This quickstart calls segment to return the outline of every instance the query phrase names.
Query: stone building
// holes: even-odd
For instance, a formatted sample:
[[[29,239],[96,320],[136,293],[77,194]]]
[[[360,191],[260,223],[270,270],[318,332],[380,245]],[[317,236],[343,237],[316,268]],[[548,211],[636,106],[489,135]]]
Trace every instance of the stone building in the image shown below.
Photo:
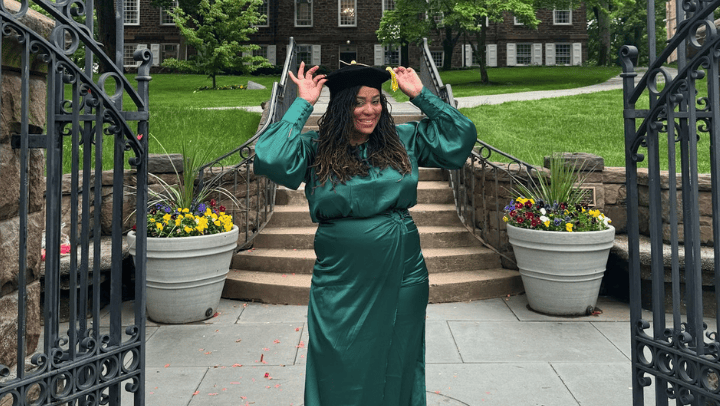
[[[283,65],[288,37],[294,37],[298,47],[298,58],[314,65],[322,65],[332,69],[339,68],[340,60],[349,61],[353,60],[374,65],[408,65],[408,61],[401,61],[399,49],[381,45],[376,35],[383,12],[394,8],[394,0],[265,0],[261,12],[269,17],[253,37],[253,41],[262,47],[258,54],[266,57],[273,65]],[[487,66],[561,65],[579,65],[587,60],[587,35],[585,6],[582,2],[578,8],[562,10],[538,10],[537,17],[541,22],[536,30],[525,27],[509,14],[499,23],[489,22],[487,34]],[[187,47],[167,14],[163,10],[150,6],[150,0],[123,0],[125,9],[125,46],[124,53],[127,67],[135,66],[132,56],[134,49],[147,47],[152,50],[157,64],[170,57],[185,59],[188,53]],[[459,41],[452,57],[452,67],[477,65],[470,43]],[[442,65],[444,55],[439,41],[431,41],[431,51],[438,66]],[[411,47],[409,66],[419,64],[419,52]]]

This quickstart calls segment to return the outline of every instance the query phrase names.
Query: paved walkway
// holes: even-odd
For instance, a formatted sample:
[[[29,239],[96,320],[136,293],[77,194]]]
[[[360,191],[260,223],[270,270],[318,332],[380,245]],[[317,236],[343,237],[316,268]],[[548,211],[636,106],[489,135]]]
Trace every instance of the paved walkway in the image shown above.
[[[597,306],[604,311],[601,315],[575,318],[559,318],[540,315],[528,309],[525,295],[513,297],[467,302],[429,305],[427,309],[426,356],[427,397],[429,406],[493,405],[498,406],[611,406],[631,406],[630,329],[628,305],[602,296]],[[182,325],[158,325],[148,320],[146,402],[148,406],[212,405],[217,406],[251,405],[256,406],[302,405],[308,335],[306,325],[307,306],[267,305],[222,299],[217,316],[204,322]],[[646,404],[654,404],[652,392],[646,391]],[[131,302],[126,302],[127,321],[131,320]],[[133,404],[126,397],[123,404]]]

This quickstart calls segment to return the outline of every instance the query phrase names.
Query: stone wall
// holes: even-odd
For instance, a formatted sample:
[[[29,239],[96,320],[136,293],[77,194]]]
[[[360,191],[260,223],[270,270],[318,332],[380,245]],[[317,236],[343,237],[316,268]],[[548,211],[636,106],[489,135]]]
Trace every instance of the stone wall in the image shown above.
[[[502,208],[511,201],[511,192],[510,177],[507,173],[499,172],[496,187],[494,174],[475,164],[473,170],[476,181],[475,191],[476,213],[475,227],[485,229],[486,241],[501,252],[512,258],[512,249],[507,240],[505,223],[501,220],[503,216]],[[615,167],[605,167],[602,158],[581,153],[578,157],[586,161],[586,168],[592,169],[585,173],[587,177],[584,186],[594,190],[595,203],[594,207],[611,219],[617,234],[625,234],[627,230],[627,191],[625,183],[625,168]],[[699,174],[699,197],[701,240],[703,246],[713,246],[712,225],[712,194],[709,174]],[[639,227],[641,236],[649,236],[649,212],[648,173],[647,168],[638,168],[639,200]],[[669,182],[668,171],[661,171],[660,179],[662,202],[663,239],[665,243],[670,243]],[[677,219],[682,224],[682,182],[679,174],[677,180]],[[682,227],[679,227],[679,243],[683,243]],[[516,176],[520,175],[514,166],[510,173]],[[484,198],[486,202],[485,209],[481,203]],[[501,167],[507,164],[497,163]],[[465,170],[471,170],[468,165]],[[499,212],[494,207],[499,207]]]
[[[22,101],[20,67],[23,45],[19,44],[11,37],[4,37],[2,44],[2,84],[0,122],[0,174],[3,180],[0,187],[0,338],[0,364],[10,367],[16,364],[18,325],[18,295],[20,248],[20,150],[11,148],[11,135],[20,131]],[[34,149],[28,153],[28,180],[29,192],[28,201],[27,250],[25,275],[26,279],[26,321],[25,350],[29,354],[35,351],[41,334],[40,289],[39,276],[40,272],[42,235],[45,221],[44,181],[44,150]],[[30,67],[28,111],[30,133],[41,133],[45,124],[46,78],[47,67],[39,60],[33,60]],[[52,21],[31,10],[20,20],[29,28],[42,35],[48,36],[53,26]],[[18,10],[20,3],[5,0],[4,5],[12,12]]]

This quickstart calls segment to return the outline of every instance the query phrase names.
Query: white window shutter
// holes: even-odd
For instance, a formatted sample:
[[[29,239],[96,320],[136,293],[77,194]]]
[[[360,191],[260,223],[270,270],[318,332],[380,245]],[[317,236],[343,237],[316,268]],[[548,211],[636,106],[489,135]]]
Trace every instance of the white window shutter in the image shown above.
[[[243,58],[252,57],[252,52],[248,51],[242,51],[242,56]],[[250,63],[245,61],[246,62],[243,62],[244,65],[248,65]]]
[[[321,65],[321,45],[312,45],[312,64],[313,66],[317,66]]]
[[[469,67],[473,65],[473,52],[472,45],[468,44],[465,44],[464,48],[465,52],[465,67]]]
[[[376,66],[380,66],[384,65],[384,47],[380,44],[375,44],[374,47],[374,65]]]
[[[276,59],[277,61],[276,54],[276,45],[268,45],[267,48],[267,58],[269,63],[273,65],[276,65]]]
[[[497,44],[487,44],[486,47],[486,63],[488,67],[497,67]]]
[[[535,65],[542,65],[542,44],[540,43],[533,43],[532,64]]]
[[[545,65],[550,66],[556,65],[555,56],[555,44],[553,43],[546,43],[545,46],[546,50],[545,52],[546,56],[546,60]]]
[[[156,66],[160,64],[160,44],[151,44],[151,50],[153,58],[153,66]]]
[[[573,43],[572,46],[572,65],[581,65],[582,63],[582,44],[580,43]]]
[[[507,43],[507,58],[506,65],[509,66],[515,66],[516,64],[516,44],[514,43]]]
[[[147,44],[138,44],[135,51],[143,49],[147,49],[148,48]],[[136,61],[135,65],[140,67],[141,61]]]

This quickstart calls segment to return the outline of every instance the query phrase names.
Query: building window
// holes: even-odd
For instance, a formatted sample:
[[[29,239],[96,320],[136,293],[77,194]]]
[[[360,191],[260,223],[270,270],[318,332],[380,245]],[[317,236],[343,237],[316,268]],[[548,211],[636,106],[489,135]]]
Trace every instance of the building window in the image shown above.
[[[139,19],[140,9],[140,0],[123,0],[124,14],[124,25],[139,25],[140,23]]]
[[[555,44],[555,63],[558,65],[571,65],[571,44]]]
[[[260,27],[269,27],[269,2],[268,0],[264,0],[262,4],[262,5],[259,6],[258,11],[260,14],[266,16],[262,19],[261,19],[257,26]]]
[[[514,17],[514,25],[525,25],[516,18],[518,17]]]
[[[553,25],[572,25],[572,13],[570,9],[565,10],[553,10]]]
[[[160,13],[160,24],[163,25],[175,25],[174,19],[168,14],[166,10],[161,8]],[[172,9],[178,7],[178,0],[173,0],[172,5]]]
[[[123,63],[125,67],[134,67],[140,63],[132,58],[135,51],[139,44],[124,44],[123,53]]]
[[[312,45],[296,45],[296,53],[298,66],[300,62],[304,61],[306,65],[310,65],[312,61]]]
[[[338,8],[339,16],[339,26],[352,27],[356,27],[356,0],[338,0],[339,10]]]
[[[532,44],[516,44],[516,65],[531,65],[532,55]]]
[[[390,11],[395,10],[395,0],[383,0],[383,13],[386,11]]]
[[[431,51],[431,55],[436,66],[436,67],[440,67],[443,66],[444,55],[444,51]]]
[[[436,26],[441,28],[444,27],[444,14],[442,11],[438,11],[433,13],[433,19]]]
[[[312,0],[295,0],[295,27],[313,27],[313,17]]]
[[[400,57],[400,51],[399,47],[395,46],[386,46],[384,49],[384,65],[398,66],[401,64]]]
[[[258,49],[253,50],[252,54],[255,57],[259,56],[264,58],[267,59],[268,57],[268,50],[267,45],[260,45],[260,48]]]
[[[179,59],[179,44],[161,44],[160,64],[167,59],[173,58],[174,59]]]

